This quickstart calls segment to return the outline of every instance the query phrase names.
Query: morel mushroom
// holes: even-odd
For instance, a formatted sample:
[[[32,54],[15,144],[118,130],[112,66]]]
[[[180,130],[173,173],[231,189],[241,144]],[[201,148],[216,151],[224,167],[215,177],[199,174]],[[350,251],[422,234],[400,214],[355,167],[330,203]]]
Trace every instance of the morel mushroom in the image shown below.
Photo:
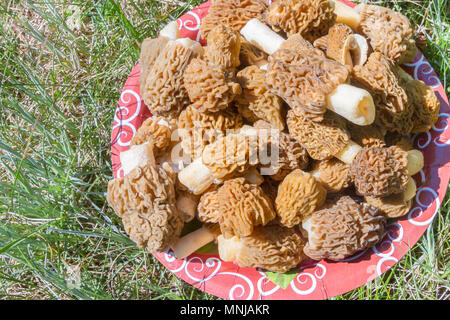
[[[256,66],[249,66],[238,72],[237,79],[242,88],[242,94],[236,97],[236,101],[235,104],[242,116],[250,121],[254,122],[260,119],[270,122],[274,127],[280,130],[284,130],[284,121],[281,114],[283,105],[282,99],[269,91],[265,83],[265,71],[260,69]]]
[[[204,223],[219,223],[220,212],[219,210],[218,191],[218,187],[212,187],[211,189],[201,195],[198,205],[197,210],[197,216],[198,220]]]
[[[383,129],[379,129],[381,128],[374,124],[366,126],[361,126],[355,125],[351,123],[347,123],[347,128],[350,133],[352,140],[359,145],[363,147],[382,147],[386,146],[384,139]]]
[[[150,72],[150,71],[153,66],[159,55],[163,50],[170,39],[161,35],[160,37],[154,39],[150,38],[144,39],[141,45],[139,61],[140,69],[140,92],[142,96],[146,88],[145,87],[146,80]]]
[[[261,18],[262,13],[266,10],[267,4],[265,0],[216,0],[212,2],[207,14],[203,19],[200,26],[200,31],[203,38],[206,39],[210,32],[218,25],[225,25],[232,28],[235,31],[239,31],[251,18]]]
[[[310,174],[318,180],[326,189],[328,193],[337,193],[350,186],[351,182],[351,179],[349,174],[350,170],[350,166],[336,158],[333,158],[328,160],[318,161],[315,164]]]
[[[251,234],[256,226],[262,225],[263,226],[275,218],[276,214],[270,198],[265,194],[259,186],[247,183],[244,178],[236,178],[225,181],[223,185],[218,190],[217,196],[219,215],[219,222],[222,235],[226,238],[230,238],[233,236],[247,236]]]
[[[310,174],[299,169],[296,169],[287,175],[280,184],[275,202],[276,211],[282,225],[289,227],[292,227],[299,224],[320,207],[325,201],[327,192],[318,180],[317,180]]]
[[[142,93],[144,101],[153,114],[176,118],[184,107],[189,104],[189,97],[183,82],[183,75],[191,59],[199,55],[194,50],[184,44],[180,39],[168,42],[161,53],[158,57],[158,63],[155,63],[146,80],[144,91]]]
[[[175,184],[175,174],[167,162],[160,167],[149,161],[143,164],[140,164],[130,172],[123,178],[119,178],[109,181],[108,185],[107,200],[109,204],[114,210],[117,215],[121,218],[126,232],[135,243],[141,248],[145,248],[150,252],[162,252],[177,241],[184,223],[183,218],[176,208],[174,182]]]
[[[237,68],[240,64],[239,56],[241,44],[241,37],[238,32],[225,25],[218,25],[210,31],[207,37],[207,45],[205,48],[205,58],[212,64],[225,67],[226,68]]]
[[[184,222],[189,222],[194,218],[197,211],[197,207],[199,203],[199,198],[201,198],[197,195],[192,194],[187,191],[183,190],[176,190],[176,205],[178,210],[182,216],[184,220]]]
[[[153,143],[153,151],[156,158],[166,152],[171,143],[171,135],[172,133],[168,123],[161,117],[154,116],[145,120],[139,128],[130,143],[131,146],[135,145],[139,145],[144,143],[149,142]]]
[[[241,47],[240,52],[239,59],[241,63],[241,67],[247,67],[253,65],[260,67],[267,64],[268,62],[267,60],[268,56],[265,52],[259,49],[255,46],[249,42],[241,35]]]
[[[308,241],[304,248],[304,253],[311,258],[316,260],[327,259],[338,261],[346,258],[379,242],[385,234],[385,229],[386,219],[381,211],[374,207],[366,203],[358,203],[348,196],[343,196],[336,199],[324,208],[315,212],[307,219],[302,224],[302,228],[307,234]]]
[[[304,38],[311,42],[323,35],[327,34],[328,30],[335,22],[336,15],[334,13],[334,3],[327,0],[305,0],[301,1],[291,0],[280,0],[272,2],[265,14],[265,20],[276,32],[283,31],[289,36],[296,33],[300,33]]]
[[[235,236],[229,239],[225,238],[223,235],[218,236],[218,248],[220,258],[224,261],[234,261],[241,267],[247,267],[262,268],[270,271],[282,273],[286,272],[295,267],[305,258],[302,252],[304,246],[304,242],[294,229],[284,227],[276,225],[269,225],[264,227],[257,227],[250,236],[239,237]]]
[[[401,217],[409,213],[412,205],[412,200],[405,200],[402,194],[394,194],[386,197],[374,197],[368,196],[364,197],[365,201],[369,204],[377,208],[388,218],[396,218]]]
[[[202,59],[195,58],[188,65],[184,74],[184,84],[193,107],[201,112],[215,112],[227,108],[233,99],[242,92],[240,85],[234,81],[233,75],[229,73],[225,67],[212,64]]]

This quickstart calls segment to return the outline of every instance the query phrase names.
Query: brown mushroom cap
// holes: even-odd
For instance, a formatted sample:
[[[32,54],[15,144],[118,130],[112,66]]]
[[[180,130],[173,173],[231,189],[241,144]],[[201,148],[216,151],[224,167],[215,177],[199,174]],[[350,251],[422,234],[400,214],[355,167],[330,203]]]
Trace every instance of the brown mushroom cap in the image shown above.
[[[249,66],[238,72],[237,79],[242,88],[242,94],[236,97],[236,102],[235,104],[243,117],[253,122],[259,119],[265,120],[271,123],[276,128],[280,130],[284,130],[284,121],[281,114],[283,103],[281,98],[271,93],[266,86],[265,81],[265,71],[260,69],[256,66]]]
[[[271,142],[276,145],[272,150],[272,152],[276,152],[278,156],[276,163],[270,163],[270,177],[275,180],[280,181],[284,179],[290,172],[296,169],[304,169],[308,166],[309,160],[308,154],[305,148],[304,148],[294,139],[287,133],[279,131],[278,134],[278,140]],[[272,124],[261,120],[256,121],[253,126],[258,129],[264,129],[273,130]],[[272,134],[271,138],[275,138]]]
[[[385,197],[374,197],[368,196],[364,197],[365,201],[371,205],[379,209],[388,218],[396,218],[401,217],[409,213],[412,204],[412,200],[405,201],[403,198],[403,194],[395,194]]]
[[[279,96],[288,103],[290,107],[302,113],[307,117],[315,121],[321,121],[326,110],[327,102],[326,97],[339,85],[344,83],[347,79],[348,75],[348,71],[346,67],[321,55],[315,54],[303,54],[293,50],[284,49],[280,49],[270,56],[268,70],[266,73],[266,84],[270,91]]]
[[[169,147],[171,143],[171,131],[169,127],[163,124],[158,123],[164,118],[156,116],[157,117],[151,117],[145,120],[139,128],[130,143],[131,146],[135,145],[139,145],[148,142],[153,142],[153,150],[155,157],[163,154]]]
[[[178,119],[178,132],[181,138],[181,146],[186,153],[191,155],[191,160],[195,159],[201,156],[203,150],[208,144],[212,143],[221,137],[225,136],[227,130],[238,129],[243,126],[243,120],[241,115],[240,115],[231,108],[223,109],[217,112],[201,112],[191,106],[189,106],[182,111]]]
[[[362,5],[359,12],[361,19],[359,29],[370,41],[371,46],[374,50],[383,54],[400,64],[412,61],[417,54],[418,50],[415,44],[413,30],[409,21],[405,16],[400,13],[384,7],[373,5]]]
[[[197,216],[200,221],[204,223],[219,223],[220,212],[219,211],[218,190],[217,186],[213,185],[214,186],[201,195],[198,206],[197,211]]]
[[[151,38],[144,39],[141,45],[140,58],[139,56],[140,74],[140,91],[141,95],[144,93],[146,80],[149,73],[159,55],[163,50],[169,40],[170,39],[166,37],[161,36],[155,39]]]
[[[241,37],[238,32],[225,25],[222,24],[218,25],[210,31],[207,37],[207,45],[205,48],[205,58],[212,64],[222,66],[226,68],[237,68],[240,64],[239,56],[241,44]]]
[[[145,248],[150,252],[162,252],[167,250],[168,246],[175,243],[181,232],[184,222],[176,207],[175,200],[175,191],[174,187],[175,179],[175,174],[169,166],[156,167],[149,162],[135,168],[123,178],[119,178],[109,181],[108,185],[107,200],[109,204],[114,210],[117,215],[121,218],[126,232],[135,243],[141,248]]]
[[[353,64],[352,59],[350,52],[350,42],[349,37],[353,34],[353,30],[348,26],[342,23],[337,23],[331,27],[328,34],[328,42],[326,50],[326,56],[344,65],[348,65],[351,68]]]
[[[189,63],[196,55],[192,50],[185,47],[181,44],[174,41],[169,41],[162,51],[147,78],[144,90],[142,94],[144,102],[153,114],[176,118],[184,107],[189,104],[189,98],[184,83],[183,75]]]
[[[268,225],[264,227],[256,227],[251,235],[238,238],[234,236],[231,240],[222,241],[219,236],[219,252],[222,259],[230,258],[235,260],[240,267],[245,267],[260,268],[275,272],[284,273],[297,266],[303,260],[304,256],[302,252],[304,246],[304,242],[294,229],[284,227],[277,225]],[[231,241],[231,245],[226,242]]]
[[[382,147],[386,146],[384,139],[384,135],[381,129],[375,124],[363,126],[359,126],[349,122],[347,124],[348,131],[350,132],[351,138],[354,142],[363,147]]]
[[[425,84],[423,81],[413,79],[407,83],[406,89],[409,99],[413,106],[413,113],[412,118],[413,124],[412,133],[425,132],[429,131],[438,120],[440,107],[440,103],[434,92],[433,88]]]
[[[239,32],[244,25],[250,20],[254,18],[261,18],[261,14],[267,9],[267,2],[264,0],[216,0],[212,2],[207,14],[203,19],[200,26],[200,31],[203,38],[206,39],[209,33],[218,25],[225,25],[232,28],[235,31]]]
[[[325,56],[324,53],[320,50],[316,48],[309,42],[302,37],[300,33],[295,33],[297,34],[290,35],[281,45],[279,49],[285,49],[294,51],[299,54],[306,55],[314,55]]]
[[[296,169],[287,175],[278,187],[278,192],[275,204],[277,214],[280,218],[280,223],[285,226],[292,227],[300,223],[321,206],[325,201],[327,192],[325,188],[310,174],[299,169]]]
[[[413,126],[412,118],[413,109],[408,102],[408,97],[406,92],[399,82],[399,72],[395,63],[387,58],[379,52],[373,52],[369,57],[367,62],[363,66],[359,65],[353,67],[352,80],[356,81],[357,86],[361,85],[371,93],[376,107],[376,118],[375,122],[381,127],[385,127],[389,130],[398,132],[404,135],[410,133]]]
[[[300,33],[303,37],[309,41],[313,41],[319,37],[327,34],[328,30],[335,22],[336,16],[334,13],[334,8],[328,0],[305,0],[301,1],[291,0],[279,0],[273,2],[269,7],[265,13],[265,20],[276,32],[283,31],[289,36],[296,33]]]
[[[363,148],[356,156],[351,165],[350,174],[355,185],[358,194],[366,196],[373,196],[380,197],[392,194],[402,193],[406,188],[409,177],[407,169],[408,153],[396,146],[392,146],[387,148],[374,147],[370,148]]]
[[[232,74],[228,73],[225,67],[211,64],[201,59],[195,58],[189,64],[184,73],[184,85],[187,91],[189,97],[192,103],[192,107],[202,112],[215,112],[227,108],[236,95],[238,95],[242,92],[240,85],[234,81]]]
[[[357,252],[370,247],[379,242],[385,234],[385,226],[386,220],[383,214],[376,208],[366,203],[357,204],[350,196],[342,196],[325,207],[324,209],[314,212],[311,217],[302,227],[308,231],[308,241],[304,248],[304,253],[311,258],[316,260],[327,259],[336,261],[344,259],[352,255]]]
[[[314,175],[319,182],[326,188],[329,193],[336,193],[350,186],[351,182],[351,179],[349,174],[350,170],[350,166],[336,158],[333,158],[328,160],[318,161],[315,164],[313,169]]]
[[[350,140],[350,135],[347,130],[344,119],[330,111],[326,112],[322,122],[311,121],[299,113],[294,112],[294,110],[289,110],[287,116],[287,123],[290,135],[300,143],[308,152],[312,159],[319,160],[329,159],[344,149],[348,144]]]
[[[245,67],[255,65],[259,67],[268,63],[267,58],[268,60],[268,55],[264,52],[249,42],[241,35],[241,46],[239,58],[241,63],[241,67]]]
[[[259,186],[246,183],[245,178],[236,178],[225,181],[223,185],[219,188],[217,195],[219,206],[219,222],[221,231],[225,238],[229,238],[233,236],[247,236],[251,234],[255,226],[261,225],[265,225],[270,221],[275,218],[276,214],[270,199],[262,190]]]

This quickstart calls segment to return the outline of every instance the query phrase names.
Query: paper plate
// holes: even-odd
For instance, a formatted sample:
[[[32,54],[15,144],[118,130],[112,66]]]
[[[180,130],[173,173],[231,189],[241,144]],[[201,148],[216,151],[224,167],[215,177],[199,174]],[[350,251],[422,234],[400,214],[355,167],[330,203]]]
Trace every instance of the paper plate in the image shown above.
[[[300,272],[291,282],[287,288],[283,289],[269,281],[261,269],[249,268],[241,268],[234,263],[221,261],[217,255],[208,255],[194,254],[182,260],[176,259],[170,251],[154,255],[166,268],[185,281],[198,288],[215,296],[227,299],[325,299],[347,292],[365,284],[384,273],[403,257],[418,240],[432,222],[439,209],[446,192],[450,174],[450,151],[449,104],[443,87],[432,68],[420,51],[412,63],[404,65],[404,69],[415,78],[423,81],[433,88],[441,103],[439,119],[429,132],[410,135],[415,147],[423,152],[426,166],[414,177],[418,187],[415,201],[409,214],[389,224],[387,228],[388,232],[382,241],[374,247],[365,250],[343,261],[335,262],[325,260],[308,262],[300,265]],[[119,153],[129,149],[130,141],[144,120],[151,115],[140,96],[139,83],[140,68],[138,63],[131,72],[122,92],[114,117],[111,140],[112,162],[114,177],[123,177],[123,172],[120,162]],[[207,2],[187,13],[177,20],[182,37],[189,37],[195,40],[200,40],[198,29],[202,19],[207,13],[211,2]],[[353,7],[353,2],[341,1]]]

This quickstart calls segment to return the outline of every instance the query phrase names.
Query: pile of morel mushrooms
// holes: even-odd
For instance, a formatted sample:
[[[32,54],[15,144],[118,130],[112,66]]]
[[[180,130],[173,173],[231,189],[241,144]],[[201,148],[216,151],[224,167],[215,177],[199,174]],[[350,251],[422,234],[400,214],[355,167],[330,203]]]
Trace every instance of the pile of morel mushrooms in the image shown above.
[[[156,39],[147,39],[141,44],[140,67],[141,96],[153,115],[144,122],[133,139],[129,150],[119,155],[125,176],[109,181],[107,201],[122,220],[126,232],[137,245],[153,253],[171,250],[177,258],[184,258],[208,243],[215,242],[222,261],[235,261],[241,267],[256,267],[276,272],[286,272],[308,258],[339,261],[379,242],[385,234],[387,219],[401,217],[409,212],[417,188],[411,176],[422,170],[424,160],[421,152],[413,148],[407,134],[428,131],[437,120],[440,106],[432,88],[408,75],[398,64],[409,62],[418,54],[410,22],[401,14],[380,6],[362,4],[352,9],[337,1],[321,0],[278,0],[269,5],[263,0],[214,0],[199,29],[207,45],[180,36],[177,23],[170,22]],[[182,228],[194,219],[202,223],[202,227],[181,237]]]

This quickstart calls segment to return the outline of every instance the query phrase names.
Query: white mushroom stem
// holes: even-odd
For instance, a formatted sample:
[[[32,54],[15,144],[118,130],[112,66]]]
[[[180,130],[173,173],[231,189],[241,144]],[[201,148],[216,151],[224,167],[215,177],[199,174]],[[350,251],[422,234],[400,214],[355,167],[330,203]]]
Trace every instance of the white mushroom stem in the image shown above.
[[[413,179],[410,177],[407,183],[407,185],[405,190],[403,193],[403,197],[404,201],[408,201],[412,199],[416,195],[417,187]]]
[[[177,22],[175,21],[171,21],[173,22],[170,22],[161,30],[159,35],[162,36],[166,37],[172,40],[178,39],[180,36],[179,28]]]
[[[191,221],[194,217],[197,210],[198,201],[195,201],[192,196],[191,198],[188,194],[182,194],[176,198],[176,206],[179,212],[182,213],[185,222],[187,222]]]
[[[333,1],[335,5],[334,12],[337,15],[336,20],[337,23],[343,23],[349,26],[353,29],[356,30],[358,27],[360,23],[360,16],[358,12],[352,8],[343,3],[339,1]]]
[[[346,147],[340,152],[339,153],[335,155],[335,157],[347,164],[351,164],[353,160],[362,148],[361,146],[354,142],[350,140]]]
[[[200,56],[203,56],[204,52],[204,50],[200,43],[189,38],[182,38],[175,40],[175,42],[180,44],[186,48],[191,50]]]
[[[219,235],[217,239],[218,243],[218,250],[221,260],[226,261],[236,261],[242,248],[242,244],[239,238],[240,237],[235,236],[231,237],[232,238],[227,239],[221,235]]]
[[[286,40],[278,34],[274,32],[271,28],[262,22],[255,18],[248,21],[246,25],[240,30],[241,35],[249,42],[257,47],[266,53],[270,55],[277,51],[281,45]]]
[[[341,84],[331,93],[327,97],[327,108],[332,111],[340,115],[350,121],[360,126],[369,125],[373,123],[375,119],[375,106],[372,97],[368,91],[346,84]]]
[[[350,45],[349,47],[353,65],[363,65],[367,61],[369,48],[366,38],[358,34],[352,34],[350,37]]]
[[[174,246],[171,247],[174,252],[174,254],[178,259],[182,259],[188,256],[205,245],[211,242],[215,239],[215,234],[206,228],[202,227],[180,238]]]
[[[149,142],[143,143],[145,144],[131,146],[129,150],[120,153],[120,159],[121,165],[125,175],[126,175],[139,165],[146,164],[149,160],[153,166],[156,164],[153,152],[153,144]]]
[[[423,153],[418,150],[415,149],[408,151],[408,161],[407,166],[408,174],[411,176],[417,173],[423,168],[424,164],[424,158]]]
[[[264,179],[255,167],[251,167],[245,174],[244,177],[248,183],[249,182],[251,184],[259,185],[263,183],[264,181]]]
[[[209,169],[202,163],[202,159],[198,158],[193,162],[183,169],[178,173],[178,178],[181,183],[189,189],[193,194],[197,195],[201,194],[207,190],[210,185],[214,182],[214,178]]]

